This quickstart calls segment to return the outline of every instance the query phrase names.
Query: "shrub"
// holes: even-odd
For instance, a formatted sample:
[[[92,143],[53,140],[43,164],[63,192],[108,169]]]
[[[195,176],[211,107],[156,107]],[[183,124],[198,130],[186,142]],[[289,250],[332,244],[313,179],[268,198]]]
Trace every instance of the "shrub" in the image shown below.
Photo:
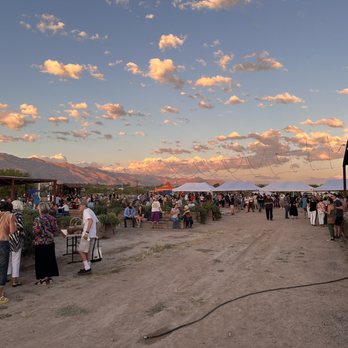
[[[120,222],[119,218],[115,215],[117,214],[110,212],[112,213],[103,214],[99,215],[98,218],[100,222],[101,223],[106,226],[110,226],[114,227],[118,225]]]
[[[35,218],[39,216],[38,211],[29,209],[25,209],[23,210],[24,230],[26,235],[23,246],[23,254],[28,255],[32,254],[33,250],[33,222]]]
[[[102,202],[97,202],[99,203],[96,203],[93,209],[94,212],[97,216],[103,214],[107,214],[108,211],[106,203]]]

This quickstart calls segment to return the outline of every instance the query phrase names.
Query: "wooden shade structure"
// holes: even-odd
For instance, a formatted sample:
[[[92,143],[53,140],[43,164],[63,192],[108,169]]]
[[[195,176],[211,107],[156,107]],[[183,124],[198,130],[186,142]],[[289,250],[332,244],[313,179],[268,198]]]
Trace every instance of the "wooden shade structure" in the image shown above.
[[[35,178],[28,177],[6,176],[0,176],[0,186],[10,186],[11,194],[11,200],[13,200],[16,198],[15,189],[15,185],[23,185],[39,183],[44,183],[46,182],[53,183],[53,196],[57,195],[56,194],[57,184],[57,180],[53,179],[49,179]]]

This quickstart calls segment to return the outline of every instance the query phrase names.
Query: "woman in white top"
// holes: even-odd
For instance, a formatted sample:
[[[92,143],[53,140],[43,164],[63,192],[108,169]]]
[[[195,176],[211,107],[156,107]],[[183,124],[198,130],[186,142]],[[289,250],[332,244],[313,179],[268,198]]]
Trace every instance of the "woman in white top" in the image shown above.
[[[157,227],[159,226],[160,214],[162,210],[161,211],[161,207],[160,202],[159,202],[157,197],[154,197],[151,207],[151,215],[152,227],[153,229],[156,225]]]

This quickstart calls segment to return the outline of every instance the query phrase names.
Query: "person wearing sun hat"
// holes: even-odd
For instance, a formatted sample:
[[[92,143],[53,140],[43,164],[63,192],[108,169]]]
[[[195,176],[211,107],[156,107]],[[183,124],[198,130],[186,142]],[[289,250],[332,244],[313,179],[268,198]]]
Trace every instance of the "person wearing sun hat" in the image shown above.
[[[192,228],[193,223],[193,219],[188,205],[185,205],[184,208],[184,212],[183,216],[184,224],[185,228]]]

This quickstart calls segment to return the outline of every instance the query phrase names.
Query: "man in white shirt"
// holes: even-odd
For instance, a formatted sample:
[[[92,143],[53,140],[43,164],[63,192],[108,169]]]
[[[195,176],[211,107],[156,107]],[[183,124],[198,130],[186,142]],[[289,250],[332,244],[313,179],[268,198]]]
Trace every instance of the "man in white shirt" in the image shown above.
[[[83,215],[83,229],[82,234],[78,248],[79,253],[84,266],[78,273],[79,275],[90,274],[91,272],[91,265],[90,263],[91,255],[95,239],[96,239],[97,230],[96,225],[98,220],[95,214],[91,209],[87,207],[88,202],[82,199],[79,206],[80,213],[81,211]]]

